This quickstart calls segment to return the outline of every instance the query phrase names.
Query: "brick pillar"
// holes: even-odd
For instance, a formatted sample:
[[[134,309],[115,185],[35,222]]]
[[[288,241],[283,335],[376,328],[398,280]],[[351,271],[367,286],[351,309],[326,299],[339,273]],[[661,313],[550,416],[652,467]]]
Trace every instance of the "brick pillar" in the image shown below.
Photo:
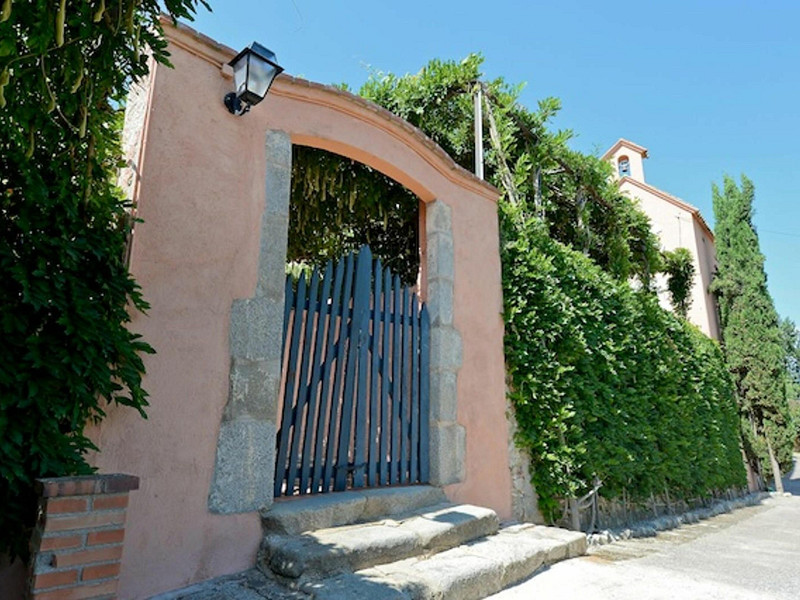
[[[40,500],[37,526],[31,541],[32,558],[29,585],[29,597],[35,600],[64,600],[107,599],[116,597],[123,545],[125,519],[129,492],[138,489],[139,478],[131,475],[114,474],[42,479],[37,481]]]

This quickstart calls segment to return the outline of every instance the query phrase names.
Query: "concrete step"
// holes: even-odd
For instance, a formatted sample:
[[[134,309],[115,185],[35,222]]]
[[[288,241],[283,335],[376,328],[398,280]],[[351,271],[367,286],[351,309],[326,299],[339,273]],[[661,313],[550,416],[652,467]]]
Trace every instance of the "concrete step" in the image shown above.
[[[306,582],[301,587],[302,591],[319,600],[332,600],[346,598],[350,600],[479,600],[527,578],[544,565],[584,554],[586,550],[586,536],[581,533],[531,525],[516,525],[501,529],[498,533],[433,555],[410,558],[350,573],[343,573],[323,580]]]
[[[377,520],[382,518],[409,513],[421,508],[446,502],[446,498],[441,488],[421,485],[417,486],[391,487],[311,495],[297,498],[278,499],[269,509],[261,512],[263,529],[267,533],[295,535],[305,532]]]
[[[497,515],[490,509],[469,505],[443,503],[399,516],[361,524],[320,529],[299,535],[279,534],[266,534],[259,556],[259,567],[280,577],[294,580],[325,577],[334,573],[351,572],[424,554],[440,552],[497,532],[499,525]]]

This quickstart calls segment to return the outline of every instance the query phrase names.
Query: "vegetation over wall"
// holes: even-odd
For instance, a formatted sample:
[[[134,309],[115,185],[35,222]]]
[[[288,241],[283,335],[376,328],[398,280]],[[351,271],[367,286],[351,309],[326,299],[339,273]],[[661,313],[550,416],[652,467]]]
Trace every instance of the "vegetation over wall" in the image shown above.
[[[500,207],[506,330],[506,358],[512,399],[520,425],[518,442],[531,454],[532,474],[543,511],[552,519],[559,517],[559,499],[583,495],[601,479],[601,495],[614,498],[624,491],[634,500],[669,491],[673,498],[687,498],[744,484],[734,393],[719,347],[683,319],[661,308],[651,286],[653,273],[665,271],[676,308],[685,315],[694,273],[687,250],[662,255],[647,218],[631,199],[620,194],[606,162],[568,149],[569,132],[551,132],[547,123],[560,107],[556,99],[541,100],[537,111],[530,111],[516,102],[520,89],[499,80],[481,82],[481,57],[472,54],[460,63],[433,60],[415,76],[373,75],[359,93],[413,123],[436,141],[461,165],[470,170],[473,163],[473,93],[480,87],[486,101],[486,177],[503,191]],[[326,164],[325,195],[331,198],[350,199],[348,212],[361,200],[350,179],[337,175],[344,168]],[[301,154],[295,167],[303,172],[315,154]],[[359,229],[355,219],[347,228]]]
[[[125,327],[129,310],[147,308],[123,260],[129,221],[123,199],[113,183],[121,158],[119,143],[120,107],[130,82],[146,75],[148,58],[142,50],[149,46],[156,60],[167,60],[158,17],[162,8],[175,17],[191,18],[196,0],[77,2],[35,0],[28,2],[4,2],[0,18],[0,223],[0,441],[0,552],[25,555],[37,505],[32,484],[37,477],[87,473],[83,455],[92,443],[82,434],[87,421],[101,419],[109,403],[128,405],[142,412],[147,397],[140,384],[144,369],[141,354],[153,350]]]
[[[627,282],[616,280],[578,252],[550,238],[541,224],[533,220],[512,228],[504,218],[503,276],[506,311],[506,361],[520,433],[519,442],[530,451],[533,479],[544,515],[552,520],[561,516],[557,498],[582,496],[598,480],[602,482],[601,496],[615,499],[625,490],[628,498],[639,500],[668,491],[673,498],[690,498],[744,484],[744,472],[739,445],[737,413],[730,380],[718,345],[684,320],[660,308],[654,293],[633,290]]]
[[[664,270],[667,275],[667,287],[671,303],[676,313],[683,317],[687,316],[692,300],[691,292],[695,271],[693,257],[687,248],[676,248],[674,251],[663,251]]]
[[[583,252],[603,268],[621,278],[637,277],[647,285],[661,264],[658,241],[651,231],[646,217],[629,197],[621,195],[611,177],[611,166],[598,158],[573,151],[566,145],[572,135],[570,131],[551,132],[546,124],[560,109],[559,100],[552,98],[541,99],[537,111],[530,111],[516,102],[522,87],[509,85],[502,79],[486,82],[481,81],[482,56],[472,54],[460,62],[432,61],[417,74],[400,77],[389,74],[375,73],[359,91],[361,95],[383,106],[418,127],[440,145],[460,165],[471,171],[474,163],[473,110],[473,92],[480,87],[485,98],[486,132],[485,140],[486,179],[505,192],[504,202],[516,205],[523,214],[541,218],[551,236]]]
[[[405,286],[416,283],[419,267],[419,200],[413,193],[381,173],[361,163],[318,149],[294,145],[293,150],[291,197],[287,257],[288,261],[319,267],[367,244],[384,265],[400,276]]]

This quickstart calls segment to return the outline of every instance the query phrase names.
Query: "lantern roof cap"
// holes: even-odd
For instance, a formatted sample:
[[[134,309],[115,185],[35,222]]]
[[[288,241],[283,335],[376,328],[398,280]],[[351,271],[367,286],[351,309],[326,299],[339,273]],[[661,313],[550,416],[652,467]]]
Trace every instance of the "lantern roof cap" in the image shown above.
[[[273,52],[264,46],[254,41],[251,45],[245,48],[236,55],[228,64],[232,66],[240,60],[246,54],[251,53],[268,62],[282,71],[283,70],[277,62],[277,58],[274,52]]]

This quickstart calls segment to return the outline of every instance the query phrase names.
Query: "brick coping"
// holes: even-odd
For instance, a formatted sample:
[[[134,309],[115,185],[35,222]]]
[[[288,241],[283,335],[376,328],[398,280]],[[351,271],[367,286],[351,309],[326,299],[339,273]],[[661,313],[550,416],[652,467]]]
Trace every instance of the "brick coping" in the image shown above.
[[[139,489],[139,478],[135,476],[126,474],[100,474],[92,475],[47,478],[37,479],[36,484],[36,490],[42,498],[51,498],[64,496],[110,494],[127,492]]]

